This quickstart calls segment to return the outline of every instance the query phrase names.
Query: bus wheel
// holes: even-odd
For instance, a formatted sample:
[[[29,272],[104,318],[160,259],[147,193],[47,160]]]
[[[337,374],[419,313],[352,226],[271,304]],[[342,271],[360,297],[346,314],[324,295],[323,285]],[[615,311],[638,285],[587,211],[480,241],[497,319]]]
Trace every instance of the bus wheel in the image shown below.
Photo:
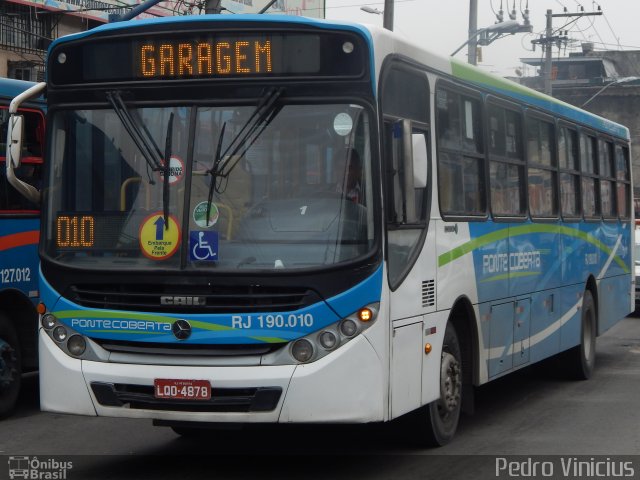
[[[594,370],[595,362],[596,338],[596,313],[595,306],[591,292],[587,289],[584,294],[582,306],[580,344],[567,352],[566,366],[571,377],[580,380],[585,380],[590,378]]]
[[[430,446],[441,446],[450,442],[455,435],[461,411],[462,401],[462,364],[460,347],[455,329],[452,324],[448,323],[445,332],[441,361],[440,382],[440,398],[425,407],[426,413],[426,444]]]
[[[17,334],[11,322],[2,314],[0,314],[0,418],[8,415],[15,405],[19,392],[21,380],[21,358]]]

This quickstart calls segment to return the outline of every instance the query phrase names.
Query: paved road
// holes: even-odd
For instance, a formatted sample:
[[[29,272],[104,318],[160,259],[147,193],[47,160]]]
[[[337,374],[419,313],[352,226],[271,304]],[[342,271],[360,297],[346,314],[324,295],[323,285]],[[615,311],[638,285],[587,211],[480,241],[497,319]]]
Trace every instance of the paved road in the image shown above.
[[[390,425],[274,428],[254,430],[212,432],[205,442],[182,439],[169,429],[153,427],[150,421],[67,416],[39,412],[36,375],[27,378],[20,407],[14,416],[0,423],[0,455],[38,456],[42,459],[72,455],[77,468],[67,476],[70,480],[96,478],[288,478],[428,478],[437,474],[452,478],[495,478],[496,457],[507,455],[560,455],[568,458],[580,455],[640,455],[640,318],[628,317],[598,339],[596,372],[590,381],[569,381],[558,376],[552,364],[531,367],[479,388],[476,393],[476,415],[463,417],[457,437],[449,446],[433,450],[419,450],[403,442]],[[8,476],[0,459],[0,479]],[[640,476],[640,460],[634,460],[635,473]]]

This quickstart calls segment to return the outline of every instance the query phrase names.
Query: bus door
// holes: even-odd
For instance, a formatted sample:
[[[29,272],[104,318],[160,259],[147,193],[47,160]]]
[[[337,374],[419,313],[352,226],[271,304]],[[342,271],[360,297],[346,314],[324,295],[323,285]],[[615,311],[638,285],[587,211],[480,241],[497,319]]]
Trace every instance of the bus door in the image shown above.
[[[385,207],[387,231],[386,261],[390,293],[389,312],[392,341],[390,367],[390,413],[393,418],[415,409],[438,396],[437,382],[430,382],[433,392],[423,384],[423,372],[438,371],[440,363],[439,355],[428,356],[424,355],[424,338],[432,326],[424,324],[424,314],[435,310],[434,286],[435,272],[435,238],[428,228],[429,168],[429,87],[426,74],[398,62],[390,67],[382,77],[383,143],[383,166],[385,174]],[[436,362],[430,366],[424,363]]]

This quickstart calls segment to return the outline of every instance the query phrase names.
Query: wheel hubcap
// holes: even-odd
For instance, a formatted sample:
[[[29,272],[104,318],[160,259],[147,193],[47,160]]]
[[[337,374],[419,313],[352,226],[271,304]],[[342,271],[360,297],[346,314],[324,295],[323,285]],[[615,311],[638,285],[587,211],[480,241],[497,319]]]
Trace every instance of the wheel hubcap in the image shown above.
[[[460,365],[458,361],[454,356],[447,352],[443,352],[442,356],[441,371],[441,377],[440,387],[441,393],[440,404],[442,413],[447,414],[455,411],[458,407],[460,403],[462,382]]]
[[[586,360],[590,363],[592,358],[592,347],[593,349],[592,340],[592,322],[586,321],[583,330],[583,341],[584,355]],[[590,316],[590,311],[586,314]]]

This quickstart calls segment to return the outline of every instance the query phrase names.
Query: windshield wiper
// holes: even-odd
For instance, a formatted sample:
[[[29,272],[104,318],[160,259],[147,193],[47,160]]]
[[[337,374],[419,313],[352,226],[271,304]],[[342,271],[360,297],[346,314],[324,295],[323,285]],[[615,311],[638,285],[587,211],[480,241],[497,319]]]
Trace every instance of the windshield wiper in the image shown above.
[[[219,192],[218,183],[219,178],[227,178],[238,163],[280,111],[276,106],[277,101],[283,93],[283,88],[271,88],[262,96],[255,109],[237,134],[231,141],[222,155],[221,148],[225,131],[226,121],[222,127],[212,167],[208,172],[211,177],[208,198],[206,220],[208,225],[214,190]]]
[[[275,107],[276,102],[283,92],[283,88],[271,88],[267,92],[261,99],[253,113],[242,127],[236,136],[232,140],[222,155],[217,175],[226,178],[249,149],[277,114],[279,109]]]
[[[226,127],[226,122],[224,122],[222,126],[220,135],[219,137],[215,155],[212,168],[207,171],[211,175],[210,181],[211,183],[209,187],[208,196],[205,226],[209,226],[211,207],[213,196],[214,190],[218,181],[218,174],[219,164],[221,159],[221,155],[220,155]]]
[[[165,230],[168,230],[169,226],[169,214],[170,194],[170,190],[169,186],[170,182],[170,164],[172,145],[172,138],[174,113],[171,111],[168,122],[165,144],[164,166],[163,203],[163,213],[165,226]]]
[[[132,139],[153,171],[161,172],[164,169],[160,150],[152,138],[136,118],[132,116],[123,101],[118,91],[111,91],[106,94],[107,99]]]
[[[159,148],[146,128],[140,123],[138,119],[131,114],[123,101],[119,91],[111,91],[106,94],[107,99],[133,141],[136,145],[147,163],[154,172],[159,172],[164,176],[163,193],[163,213],[165,229],[169,229],[169,202],[170,192],[169,187],[170,163],[172,144],[173,118],[174,116],[173,111],[170,115],[168,123],[164,159]],[[155,183],[150,179],[151,184]]]

